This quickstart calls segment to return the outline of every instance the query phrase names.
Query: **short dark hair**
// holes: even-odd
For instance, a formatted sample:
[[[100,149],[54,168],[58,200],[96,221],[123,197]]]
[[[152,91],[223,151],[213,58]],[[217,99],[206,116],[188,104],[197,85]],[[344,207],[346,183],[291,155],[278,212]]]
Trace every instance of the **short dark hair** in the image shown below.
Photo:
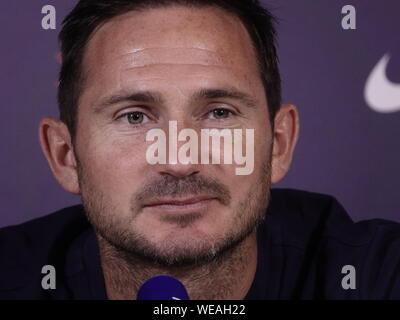
[[[67,126],[74,140],[76,130],[77,109],[84,79],[82,63],[86,46],[93,32],[97,27],[115,17],[130,11],[139,11],[151,8],[179,5],[198,7],[216,7],[221,8],[237,16],[245,26],[250,35],[253,45],[256,50],[257,58],[263,84],[265,88],[269,110],[270,119],[272,124],[276,113],[281,104],[281,80],[278,65],[278,59],[276,47],[276,31],[275,27],[276,19],[267,9],[262,7],[258,0],[80,0],[74,8],[63,21],[63,27],[59,35],[62,58],[62,64],[59,79],[58,99],[60,118]]]

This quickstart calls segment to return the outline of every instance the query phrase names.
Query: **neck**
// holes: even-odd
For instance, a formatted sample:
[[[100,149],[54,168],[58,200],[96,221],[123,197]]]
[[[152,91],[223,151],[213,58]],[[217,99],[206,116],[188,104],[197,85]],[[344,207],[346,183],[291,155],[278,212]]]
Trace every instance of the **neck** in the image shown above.
[[[176,278],[182,282],[192,300],[239,300],[244,298],[249,290],[253,281],[255,275],[257,263],[257,245],[256,232],[253,232],[243,241],[227,253],[222,257],[210,263],[181,268],[166,268],[146,262],[139,258],[130,256],[128,260],[120,255],[116,249],[100,236],[98,236],[102,268],[104,275],[107,294],[108,298],[112,300],[134,300],[141,285],[150,278],[160,275],[168,275]]]

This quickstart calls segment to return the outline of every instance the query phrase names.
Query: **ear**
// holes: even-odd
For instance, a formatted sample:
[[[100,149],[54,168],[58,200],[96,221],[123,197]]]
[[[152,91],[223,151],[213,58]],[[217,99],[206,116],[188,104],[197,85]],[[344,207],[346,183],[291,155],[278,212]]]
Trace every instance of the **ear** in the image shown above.
[[[290,167],[294,150],[298,139],[300,123],[299,122],[299,117],[297,109],[294,105],[290,104],[284,105],[277,111],[274,122],[273,142],[271,182],[273,185],[283,179]]]
[[[62,121],[50,118],[45,118],[41,120],[39,128],[39,137],[42,150],[47,160],[55,178],[62,187],[68,192],[75,194],[80,194],[78,179],[77,164],[72,143],[71,136],[67,127]]]

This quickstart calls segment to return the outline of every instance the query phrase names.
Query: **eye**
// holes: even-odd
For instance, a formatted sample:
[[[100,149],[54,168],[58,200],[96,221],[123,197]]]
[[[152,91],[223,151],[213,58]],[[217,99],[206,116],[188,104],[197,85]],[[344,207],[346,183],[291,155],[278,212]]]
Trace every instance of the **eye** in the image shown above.
[[[143,112],[137,111],[132,111],[134,112],[130,112],[123,114],[116,119],[119,119],[126,118],[129,124],[136,125],[142,124],[147,122],[149,119]]]
[[[218,108],[209,112],[209,116],[213,117],[218,120],[221,119],[225,119],[230,117],[233,113],[232,111],[225,108]]]

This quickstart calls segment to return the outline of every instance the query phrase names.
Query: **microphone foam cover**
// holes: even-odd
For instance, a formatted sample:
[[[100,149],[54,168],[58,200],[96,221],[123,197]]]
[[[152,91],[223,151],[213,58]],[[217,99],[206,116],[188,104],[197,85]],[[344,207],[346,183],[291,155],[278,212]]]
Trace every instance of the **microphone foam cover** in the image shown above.
[[[168,276],[164,275],[162,275],[151,278],[144,283],[140,288],[137,295],[137,300],[189,300],[188,294],[185,288],[181,282],[173,277]]]

